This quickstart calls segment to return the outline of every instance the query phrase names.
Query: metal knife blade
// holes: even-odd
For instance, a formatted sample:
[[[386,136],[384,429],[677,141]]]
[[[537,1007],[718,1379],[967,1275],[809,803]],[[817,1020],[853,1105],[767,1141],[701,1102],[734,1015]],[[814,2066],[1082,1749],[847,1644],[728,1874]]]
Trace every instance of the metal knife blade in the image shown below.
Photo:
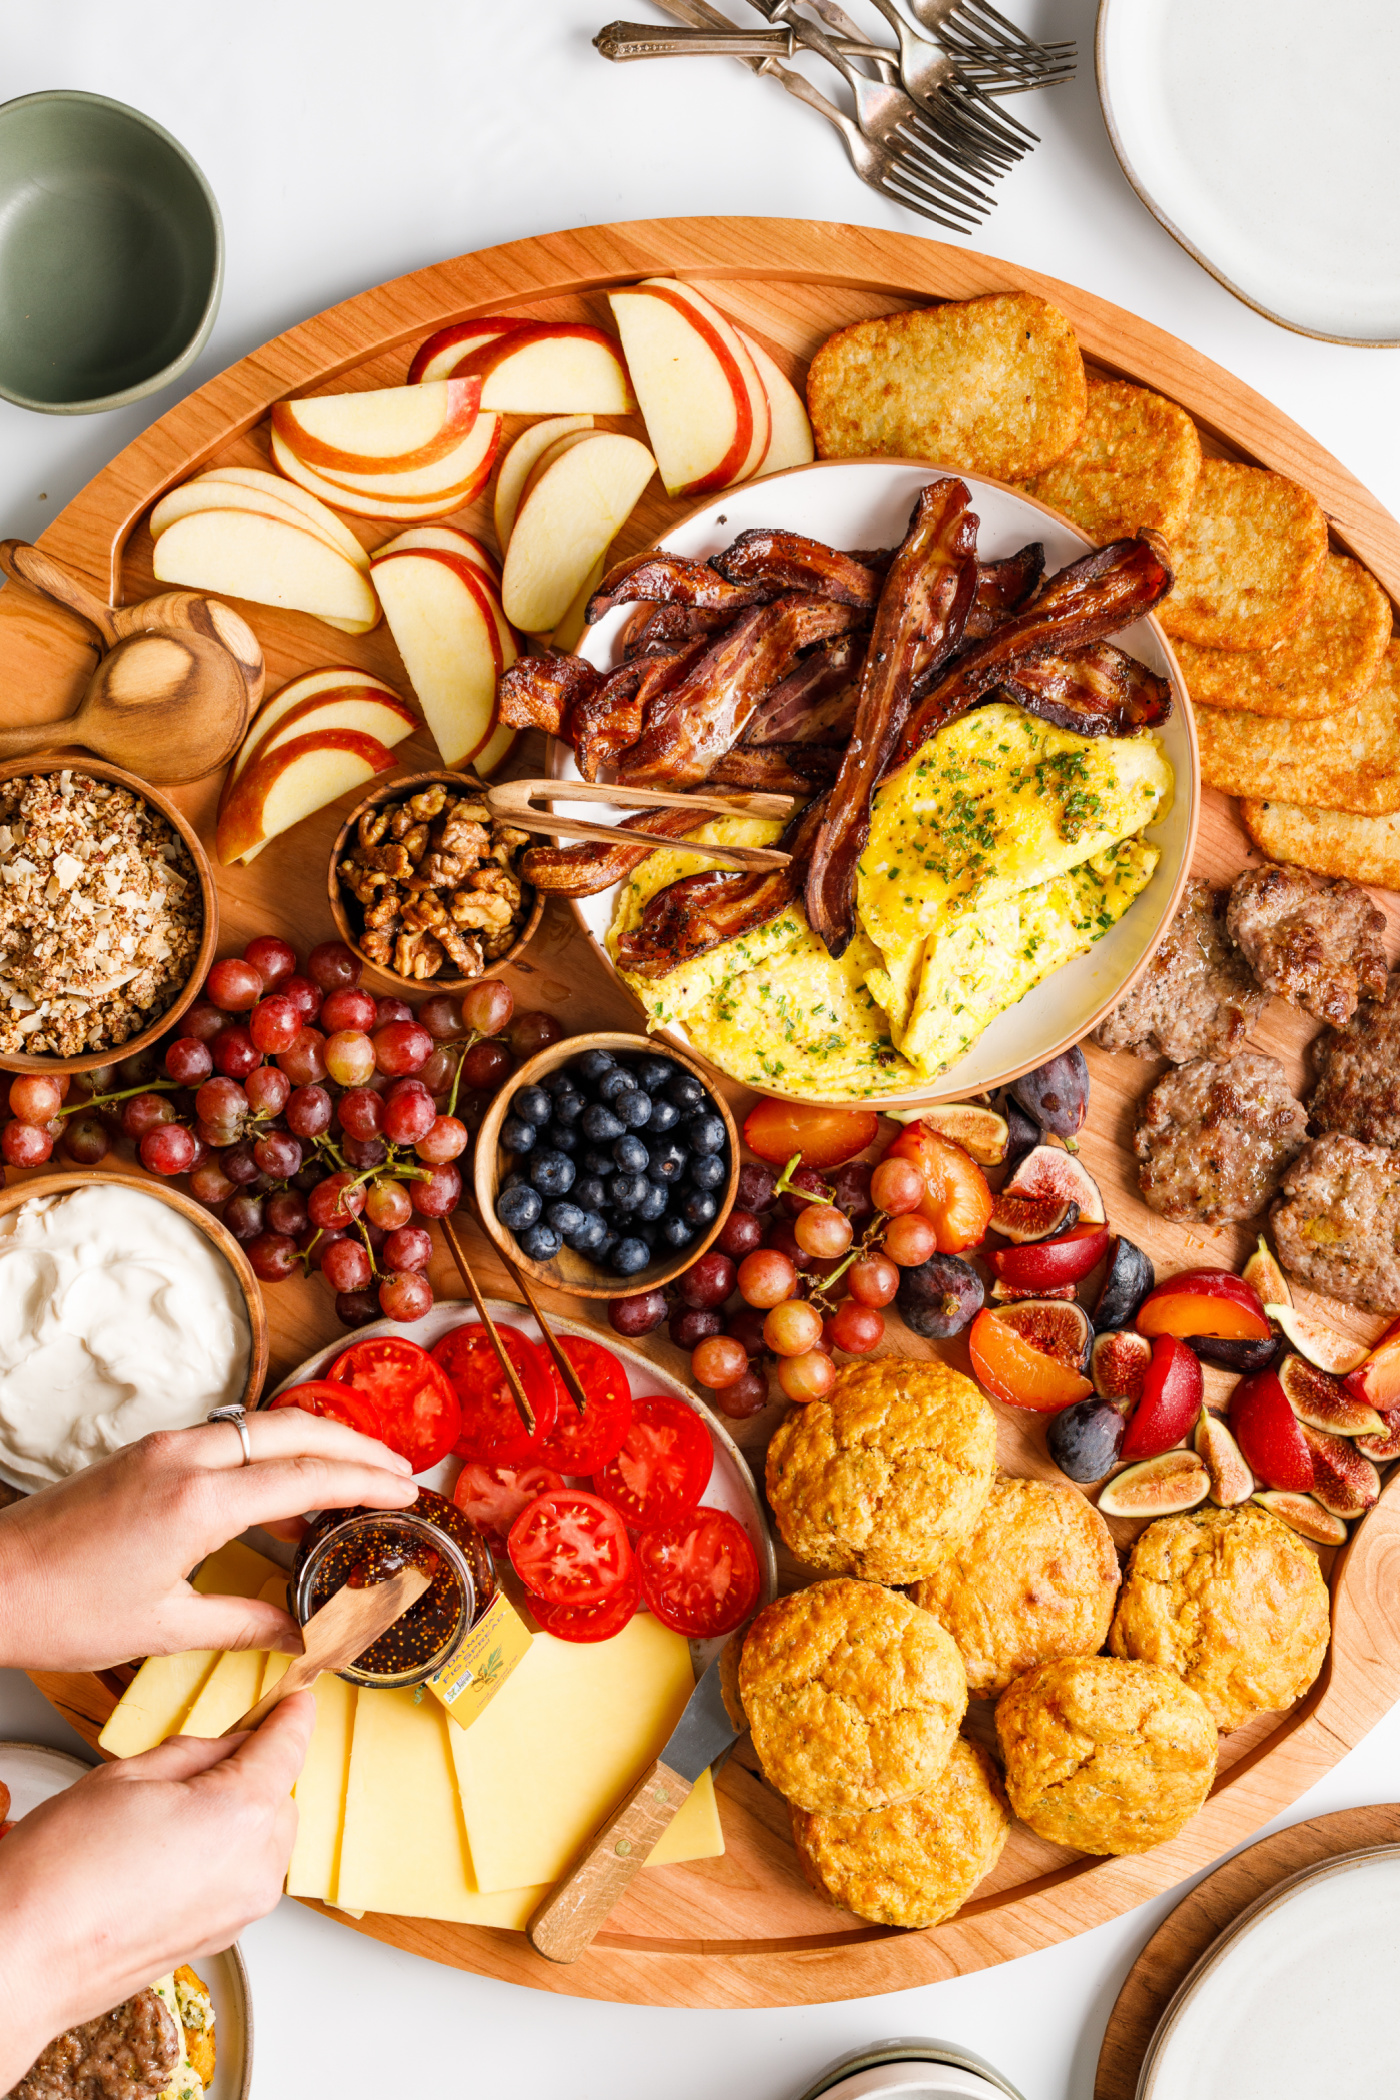
[[[704,1672],[660,1756],[661,1762],[693,1786],[708,1767],[737,1741],[742,1730],[735,1727],[722,1698],[720,1679],[720,1660],[718,1656]]]

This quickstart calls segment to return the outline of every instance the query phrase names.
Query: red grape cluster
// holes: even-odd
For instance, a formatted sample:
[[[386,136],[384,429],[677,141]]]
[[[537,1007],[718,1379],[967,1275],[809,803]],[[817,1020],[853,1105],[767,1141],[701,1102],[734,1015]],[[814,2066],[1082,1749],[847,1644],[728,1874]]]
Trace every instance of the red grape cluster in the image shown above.
[[[768,1402],[767,1358],[775,1358],[777,1383],[787,1400],[806,1403],[827,1393],[837,1374],[832,1352],[867,1355],[885,1336],[884,1308],[896,1298],[900,1269],[927,1262],[937,1246],[934,1226],[916,1211],[927,1195],[926,1179],[912,1162],[890,1156],[874,1166],[854,1160],[823,1177],[791,1160],[780,1176],[760,1163],[741,1166],[734,1207],[711,1248],[677,1279],[674,1305],[660,1289],[614,1300],[609,1307],[610,1324],[625,1337],[639,1337],[667,1322],[671,1341],[690,1352],[695,1382],[714,1391],[721,1411],[736,1420],[759,1412]]]
[[[561,1038],[564,1028],[551,1014],[515,1011],[511,989],[487,979],[458,996],[434,993],[417,1009],[361,988],[361,960],[338,940],[315,946],[302,969],[293,948],[275,936],[258,936],[238,956],[218,960],[175,1036],[152,1049],[72,1079],[24,1074],[9,1085],[10,1120],[0,1131],[0,1157],[18,1168],[43,1165],[59,1140],[68,1161],[96,1166],[122,1136],[134,1142],[142,1166],[157,1176],[188,1175],[190,1194],[221,1216],[264,1283],[317,1268],[335,1293],[338,1318],[351,1328],[380,1318],[415,1322],[432,1307],[429,1221],[455,1211],[463,1189],[459,1165],[493,1094],[520,1061]]]

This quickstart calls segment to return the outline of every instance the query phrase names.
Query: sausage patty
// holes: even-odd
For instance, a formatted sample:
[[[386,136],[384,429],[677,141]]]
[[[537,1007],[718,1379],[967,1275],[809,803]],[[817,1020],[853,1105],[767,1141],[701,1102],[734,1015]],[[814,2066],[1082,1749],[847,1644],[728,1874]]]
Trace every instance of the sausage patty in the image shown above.
[[[1179,1065],[1200,1057],[1226,1059],[1239,1050],[1268,998],[1226,931],[1227,889],[1194,879],[1187,884],[1179,909],[1141,978],[1093,1033],[1102,1048],[1127,1050],[1142,1058],[1167,1057]]]
[[[1387,1315],[1400,1312],[1400,1154],[1332,1132],[1308,1144],[1286,1173],[1271,1219],[1277,1253],[1284,1268],[1308,1286],[1339,1301]]]
[[[1344,1027],[1322,1032],[1312,1048],[1317,1082],[1308,1105],[1311,1121],[1321,1132],[1340,1132],[1373,1146],[1400,1147],[1400,976],[1391,976],[1382,1003],[1362,1005]]]
[[[1270,864],[1242,872],[1231,889],[1226,928],[1263,987],[1318,1018],[1340,1026],[1349,1020],[1362,998],[1377,1000],[1384,998],[1387,972],[1383,946],[1385,919],[1366,890],[1342,877],[1316,879],[1301,868]]]
[[[153,2100],[165,2093],[180,2062],[180,2036],[173,2017],[154,1990],[145,1989],[107,2013],[68,2030],[51,2042],[14,2089],[10,2100]]]
[[[1285,1168],[1306,1141],[1306,1112],[1291,1094],[1282,1065],[1268,1054],[1245,1051],[1224,1063],[1202,1058],[1167,1074],[1144,1098],[1134,1139],[1142,1196],[1151,1209],[1170,1219],[1216,1224],[1251,1219],[1263,1211]]]

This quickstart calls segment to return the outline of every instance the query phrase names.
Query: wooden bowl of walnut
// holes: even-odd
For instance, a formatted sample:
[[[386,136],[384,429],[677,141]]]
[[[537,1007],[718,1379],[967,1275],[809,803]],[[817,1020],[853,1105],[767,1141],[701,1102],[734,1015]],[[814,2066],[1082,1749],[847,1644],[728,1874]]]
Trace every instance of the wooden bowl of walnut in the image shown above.
[[[334,840],[328,873],[328,898],[338,932],[365,964],[365,983],[380,993],[460,992],[500,972],[519,957],[538,929],[545,900],[518,875],[518,861],[531,839],[504,826],[485,809],[485,784],[471,771],[433,771],[395,778],[376,788],[353,809]]]
[[[215,952],[218,933],[217,895],[210,862],[193,827],[165,794],[126,770],[91,758],[43,756],[0,764],[0,1071],[73,1076],[137,1054],[168,1033],[197,996]],[[180,885],[151,885],[150,867],[158,855],[182,878]],[[64,1040],[89,1039],[108,1022],[101,1040],[64,1053]],[[22,861],[34,869],[26,884],[10,877]],[[188,866],[163,852],[179,841]],[[15,978],[5,968],[15,934]],[[52,974],[53,992],[44,994],[41,971]],[[141,1004],[141,981],[153,986],[153,997]],[[26,1045],[53,1039],[53,1045],[38,1053]],[[126,790],[113,806],[112,789]]]

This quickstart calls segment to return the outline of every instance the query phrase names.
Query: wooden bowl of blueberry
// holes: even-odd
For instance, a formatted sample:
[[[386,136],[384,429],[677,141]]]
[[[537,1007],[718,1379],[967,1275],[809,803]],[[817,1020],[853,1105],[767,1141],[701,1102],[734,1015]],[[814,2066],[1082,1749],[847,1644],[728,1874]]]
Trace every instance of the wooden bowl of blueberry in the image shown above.
[[[575,1295],[605,1299],[660,1287],[686,1270],[713,1242],[733,1205],[740,1166],[738,1133],[729,1109],[695,1065],[676,1051],[658,1052],[644,1035],[598,1031],[573,1037],[544,1049],[522,1067],[495,1098],[480,1130],[475,1153],[475,1196],[484,1227],[497,1246],[534,1281]]]

